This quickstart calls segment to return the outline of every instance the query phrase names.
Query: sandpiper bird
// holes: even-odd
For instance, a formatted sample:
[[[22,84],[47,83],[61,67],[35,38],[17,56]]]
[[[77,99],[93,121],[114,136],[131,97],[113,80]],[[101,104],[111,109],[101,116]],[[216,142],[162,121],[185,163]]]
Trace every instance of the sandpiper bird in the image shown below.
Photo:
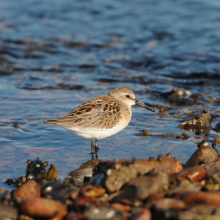
[[[97,139],[102,139],[115,134],[124,129],[129,123],[132,115],[131,106],[136,105],[143,107],[149,110],[155,112],[152,108],[137,100],[132,90],[126,87],[120,87],[113,90],[107,95],[106,95],[91,99],[80,105],[68,114],[62,117],[57,119],[53,119],[44,121],[44,123],[56,124],[67,129],[71,131],[77,135],[87,138],[93,139],[91,144],[92,152],[93,154],[94,148],[98,149]]]

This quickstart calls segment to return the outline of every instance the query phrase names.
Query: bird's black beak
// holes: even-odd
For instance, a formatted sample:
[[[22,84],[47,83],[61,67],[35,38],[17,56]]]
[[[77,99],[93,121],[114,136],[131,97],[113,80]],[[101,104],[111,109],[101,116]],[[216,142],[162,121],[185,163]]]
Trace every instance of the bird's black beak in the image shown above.
[[[135,105],[137,105],[145,108],[153,112],[155,112],[155,110],[154,110],[150,107],[141,102],[137,100],[135,101]]]

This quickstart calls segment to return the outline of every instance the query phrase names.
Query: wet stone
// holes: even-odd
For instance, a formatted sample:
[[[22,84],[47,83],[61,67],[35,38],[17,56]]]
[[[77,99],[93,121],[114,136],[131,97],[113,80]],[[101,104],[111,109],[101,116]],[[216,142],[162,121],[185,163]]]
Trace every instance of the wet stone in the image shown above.
[[[65,220],[84,220],[85,218],[84,219],[84,214],[78,213],[72,211],[68,213],[66,217],[65,215]]]
[[[192,120],[183,122],[181,125],[179,125],[180,128],[185,130],[189,130],[195,132],[197,134],[208,134],[209,132],[210,131],[206,128],[209,128],[211,124],[211,120],[212,118],[210,114],[206,111],[203,111],[202,115],[198,116],[197,116]]]
[[[160,172],[150,171],[150,172],[144,175],[138,177],[132,180],[128,183],[128,186],[135,186],[137,189],[137,194],[139,199],[146,199],[149,195],[153,195],[159,193],[160,193],[168,189],[169,179],[168,181],[168,176],[166,173]]]
[[[220,137],[216,137],[214,140],[215,143],[220,143]]]
[[[105,183],[106,188],[111,192],[117,191],[120,190],[121,187],[130,180],[136,177],[137,177],[137,175],[142,173],[142,174],[146,173],[151,169],[144,166],[145,165],[136,164],[132,164],[128,166],[122,166],[118,169],[114,169],[108,170],[109,175]]]
[[[18,210],[16,208],[0,204],[0,219],[3,220],[17,220],[18,216]]]
[[[80,192],[76,198],[75,200],[74,207],[76,208],[74,209],[83,213],[86,209],[92,206],[97,206],[97,205],[101,206],[101,205],[103,206],[102,202],[100,202],[94,198],[92,197],[90,197],[86,195],[81,192]]]
[[[203,218],[199,218],[201,217],[197,214],[191,211],[187,210],[185,211],[184,211],[180,213],[179,212],[178,218],[175,219],[182,220],[196,220],[205,219],[205,217]]]
[[[77,196],[80,190],[78,187],[72,186],[74,187],[72,187],[65,189],[66,188],[62,189],[61,189],[54,191],[50,193],[49,194],[52,199],[57,200],[64,202],[69,198],[74,199],[72,200],[76,199]]]
[[[217,172],[215,173],[208,178],[207,183],[210,184],[220,184],[220,172]]]
[[[91,197],[100,197],[104,195],[106,191],[104,188],[92,186],[93,185],[88,185],[81,188],[81,189],[84,194]]]
[[[136,204],[140,204],[142,203],[138,201],[138,194],[139,196],[138,192],[137,187],[130,185],[132,186],[127,186],[126,188],[121,190],[114,196],[110,202],[111,203],[120,203],[124,205],[134,206],[132,205]],[[146,190],[146,196],[144,197],[147,197],[149,193]]]
[[[63,220],[63,215],[59,213],[56,213],[54,216],[49,219],[50,220]]]
[[[107,207],[95,207],[93,206],[86,210],[85,214],[85,218],[89,220],[119,220],[123,220],[123,213],[118,210]]]
[[[218,160],[218,154],[213,148],[209,146],[207,142],[204,142],[193,154],[188,160],[185,165],[185,167],[189,167],[197,165],[200,165],[202,161],[210,162],[214,162]]]
[[[95,160],[91,160],[82,164],[79,168],[71,172],[70,173],[71,176],[76,180],[82,183],[83,183],[85,175],[87,177],[92,177],[93,173],[93,168],[101,161],[98,159],[93,159]]]
[[[169,154],[165,156],[159,155],[157,156],[159,157],[154,157],[156,158],[145,160],[147,159],[138,159],[134,162],[138,164],[142,164],[145,166],[155,170],[156,171],[160,171],[165,173],[169,175],[171,175],[180,172],[183,168],[183,167],[179,160],[176,158],[171,157],[171,155]]]
[[[46,170],[46,171],[43,176],[44,179],[46,180],[50,180],[58,178],[58,174],[56,173],[58,173],[57,169],[54,165],[50,165],[50,168]]]
[[[175,181],[175,182],[169,189],[166,193],[168,194],[166,195],[172,195],[179,192],[184,191],[194,191],[198,192],[199,191],[201,187],[197,184],[195,183],[191,183],[189,180],[185,179],[180,181]]]
[[[42,196],[41,195],[41,189],[37,182],[34,180],[30,180],[28,181],[22,185],[15,191],[13,196],[14,198],[27,199],[32,199],[38,197]]]
[[[200,205],[196,205],[190,208],[189,210],[200,215],[213,215],[220,216],[220,209],[219,207],[207,204],[198,204]]]
[[[218,184],[211,184],[207,183],[202,189],[205,191],[218,191],[220,189],[220,185]]]
[[[111,204],[111,208],[116,209],[122,212],[130,212],[131,210],[131,206],[127,205],[124,205],[120,203],[115,203],[117,202]]]
[[[65,216],[67,214],[67,210],[66,206],[61,203],[57,201],[45,198],[37,198],[33,199],[30,199],[23,203],[20,208],[20,212],[34,218],[40,217],[43,218],[50,218],[54,216],[55,214],[59,213],[63,216]]]
[[[183,200],[187,206],[199,204],[204,203],[202,204],[207,204],[214,205],[220,207],[220,193],[218,192],[191,192],[184,191],[177,193],[174,198]]]
[[[152,214],[153,219],[164,220],[179,219],[177,218],[178,216],[179,211],[175,210],[161,209],[156,209]]]
[[[61,190],[65,185],[65,181],[63,180],[58,180],[54,179],[52,180],[51,180],[47,182],[42,185],[41,186],[41,190],[42,196],[46,196],[45,195],[54,191]]]
[[[153,206],[153,209],[171,209],[182,210],[186,208],[186,206],[184,202],[182,200],[170,198],[162,198],[161,200],[154,202],[152,206]]]
[[[177,180],[188,179],[192,182],[196,182],[197,181],[205,178],[206,176],[206,170],[201,166],[194,166],[192,167],[188,167],[184,169],[178,173],[171,176],[170,178],[171,182],[173,180]]]
[[[22,214],[20,215],[19,216],[18,220],[34,220],[32,217]]]
[[[217,162],[211,162],[207,163],[204,165],[204,169],[206,169],[206,171],[207,177],[208,177],[217,172],[220,172],[220,161],[215,161]]]
[[[146,209],[144,209],[139,213],[135,214],[132,218],[132,220],[151,220],[152,215],[151,214],[150,210],[145,208]]]
[[[37,158],[37,159],[32,161],[30,160],[27,161],[27,165],[28,163],[26,170],[26,176],[27,180],[33,179],[37,181],[40,181],[43,177],[43,176],[46,171],[45,167],[48,166],[48,162],[46,161],[47,162],[43,162],[39,159],[41,158]]]
[[[96,175],[100,173],[105,173],[110,169],[118,168],[121,166],[119,165],[126,166],[127,166],[131,164],[139,164],[143,165],[149,169],[153,169],[157,171],[161,171],[170,175],[180,172],[183,168],[182,164],[181,163],[177,158],[173,158],[170,153],[165,156],[161,155],[158,155],[157,157],[146,159],[136,159],[128,160],[130,159],[124,160],[126,159],[114,161],[106,161],[101,162],[95,166],[93,171],[93,175]]]

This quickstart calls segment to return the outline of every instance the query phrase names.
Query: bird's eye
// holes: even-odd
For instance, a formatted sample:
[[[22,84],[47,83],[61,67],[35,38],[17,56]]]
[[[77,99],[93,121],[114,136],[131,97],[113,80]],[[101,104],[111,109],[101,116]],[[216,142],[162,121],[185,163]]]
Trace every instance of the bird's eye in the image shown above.
[[[126,95],[127,98],[130,98],[130,95]]]

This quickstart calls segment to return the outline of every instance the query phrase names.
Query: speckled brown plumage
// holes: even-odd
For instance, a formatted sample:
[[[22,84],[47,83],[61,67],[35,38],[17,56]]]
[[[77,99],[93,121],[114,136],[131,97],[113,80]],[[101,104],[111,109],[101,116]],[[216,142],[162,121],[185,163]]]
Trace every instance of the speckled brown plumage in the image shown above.
[[[121,114],[120,109],[123,108],[123,104],[112,97],[106,95],[89,100],[76,108],[68,114],[67,115],[57,119],[54,119],[45,121],[45,123],[57,124],[63,126],[69,126],[73,125],[81,127],[86,127],[104,129],[108,129],[114,127],[119,121],[122,116],[123,118],[123,114]]]

